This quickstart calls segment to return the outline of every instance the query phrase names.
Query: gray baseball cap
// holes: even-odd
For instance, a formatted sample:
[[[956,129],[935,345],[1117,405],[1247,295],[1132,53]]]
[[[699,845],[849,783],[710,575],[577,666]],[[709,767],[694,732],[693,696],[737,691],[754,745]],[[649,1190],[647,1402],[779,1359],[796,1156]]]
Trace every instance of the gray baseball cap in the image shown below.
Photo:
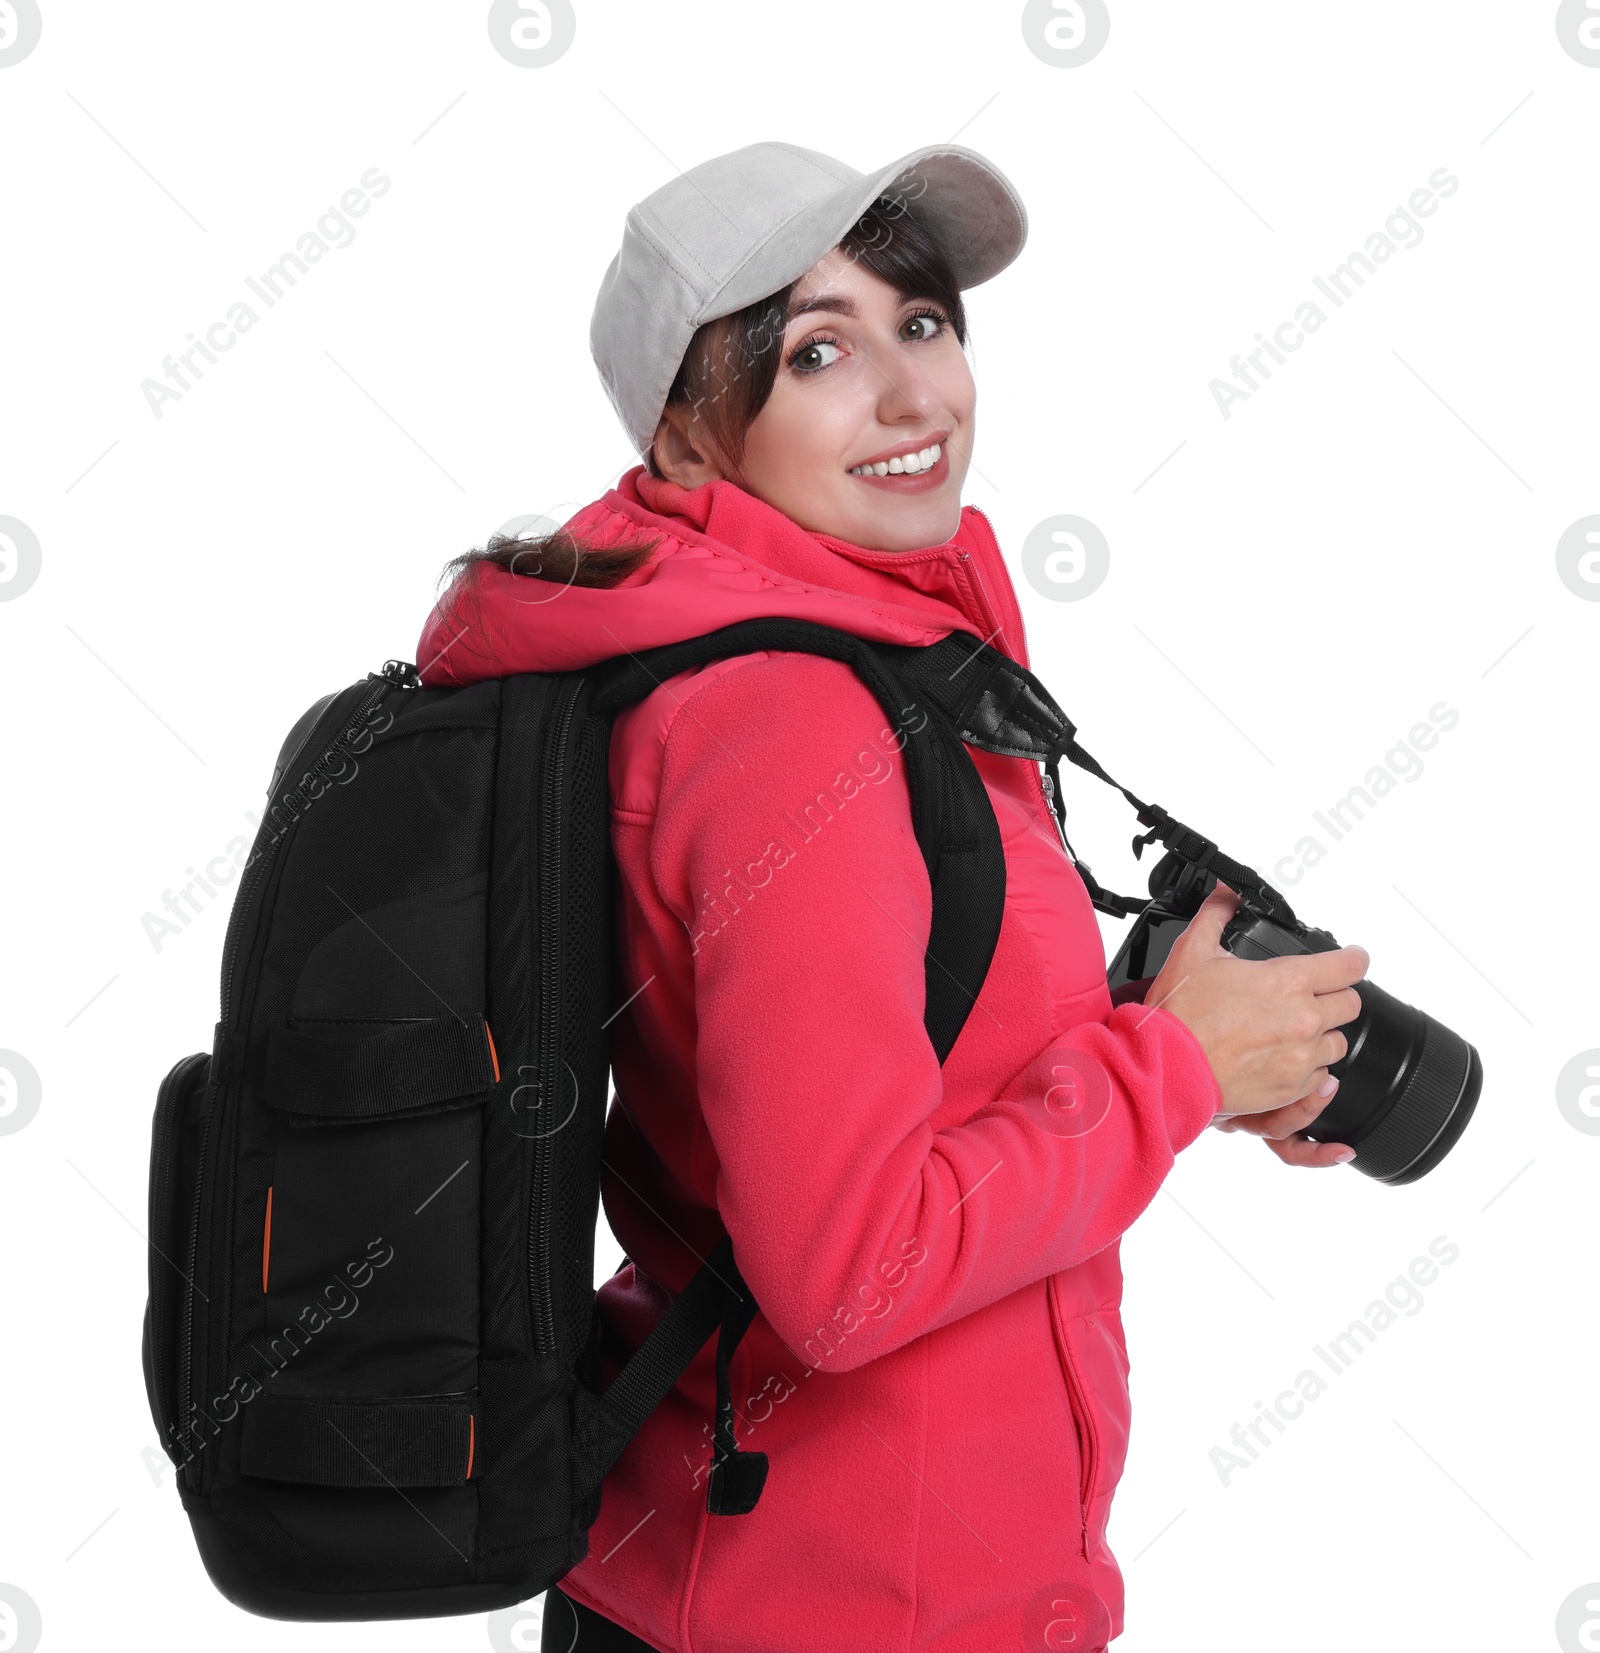
[[[670,388],[695,331],[701,324],[730,314],[789,285],[827,253],[881,194],[895,198],[936,237],[962,290],[992,278],[1016,257],[1026,240],[1027,218],[1019,195],[1001,171],[971,149],[949,144],[922,147],[881,169],[866,174],[821,153],[786,143],[762,142],[713,158],[676,177],[636,204],[627,214],[622,243],[601,284],[590,328],[591,350],[610,399],[639,454],[648,453]]]

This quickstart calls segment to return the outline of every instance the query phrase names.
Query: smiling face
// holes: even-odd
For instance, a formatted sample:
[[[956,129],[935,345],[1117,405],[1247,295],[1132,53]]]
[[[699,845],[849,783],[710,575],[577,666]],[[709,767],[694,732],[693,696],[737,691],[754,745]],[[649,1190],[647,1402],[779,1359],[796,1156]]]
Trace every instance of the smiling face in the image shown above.
[[[655,457],[662,474],[685,488],[725,477],[804,526],[870,549],[901,551],[942,544],[956,533],[974,429],[976,390],[968,362],[947,311],[935,300],[905,294],[836,247],[793,284],[772,392],[746,431],[739,463],[729,462],[702,420],[686,406],[668,406],[656,436]]]

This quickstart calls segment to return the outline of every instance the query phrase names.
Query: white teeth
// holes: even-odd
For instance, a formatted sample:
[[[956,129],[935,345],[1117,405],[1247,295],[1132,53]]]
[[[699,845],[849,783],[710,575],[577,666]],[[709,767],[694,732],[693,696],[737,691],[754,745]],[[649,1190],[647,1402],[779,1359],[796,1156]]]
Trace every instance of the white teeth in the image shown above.
[[[922,450],[886,461],[853,467],[849,474],[858,475],[915,474],[930,469],[939,462],[942,452],[942,444],[936,443]]]

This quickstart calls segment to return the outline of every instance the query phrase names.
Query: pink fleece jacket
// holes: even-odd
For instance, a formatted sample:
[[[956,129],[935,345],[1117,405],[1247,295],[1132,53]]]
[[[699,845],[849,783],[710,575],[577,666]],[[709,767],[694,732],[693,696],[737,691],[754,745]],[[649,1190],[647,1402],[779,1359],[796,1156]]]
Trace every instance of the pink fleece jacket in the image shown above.
[[[622,973],[603,1173],[604,1209],[629,1260],[600,1290],[607,1383],[725,1231],[761,1308],[732,1365],[739,1441],[771,1457],[766,1491],[748,1516],[709,1516],[704,1501],[714,1394],[714,1338],[608,1476],[588,1555],[561,1588],[670,1653],[982,1653],[1101,1648],[1123,1629],[1123,1584],[1104,1534],[1130,1431],[1118,1242],[1221,1103],[1203,1048],[1166,1008],[1111,1004],[1095,911],[1060,841],[1035,763],[972,751],[999,820],[1008,871],[1003,922],[988,981],[942,1069],[923,1029],[924,955],[932,906],[900,756],[876,699],[841,662],[766,651],[676,675],[616,721],[609,754]],[[684,491],[637,468],[567,525],[591,544],[661,538],[652,560],[616,588],[555,588],[492,569],[470,630],[431,619],[417,654],[430,685],[527,670],[567,670],[758,615],[798,615],[892,642],[925,642],[964,628],[1027,664],[1020,609],[987,518],[968,506],[950,543],[911,553],[877,553],[807,529],[727,481]]]

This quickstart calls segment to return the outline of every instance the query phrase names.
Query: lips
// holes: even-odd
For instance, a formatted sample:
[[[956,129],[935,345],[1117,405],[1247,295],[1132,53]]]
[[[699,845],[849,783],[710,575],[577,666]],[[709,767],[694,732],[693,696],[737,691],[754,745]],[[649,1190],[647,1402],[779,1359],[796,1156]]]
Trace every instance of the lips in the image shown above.
[[[935,468],[943,457],[948,444],[935,442],[924,447],[873,462],[866,462],[851,468],[848,474],[864,478],[906,474],[913,475],[928,472]]]
[[[847,469],[854,470],[864,465],[873,465],[904,457],[932,446],[942,446],[947,442],[949,434],[948,430],[935,430],[919,439],[905,442],[858,462]]]
[[[854,481],[877,490],[898,493],[918,493],[935,491],[947,481],[950,475],[949,451],[947,444],[940,444],[937,459],[930,467],[913,472],[887,473],[881,476],[870,472],[851,471],[847,473]]]

